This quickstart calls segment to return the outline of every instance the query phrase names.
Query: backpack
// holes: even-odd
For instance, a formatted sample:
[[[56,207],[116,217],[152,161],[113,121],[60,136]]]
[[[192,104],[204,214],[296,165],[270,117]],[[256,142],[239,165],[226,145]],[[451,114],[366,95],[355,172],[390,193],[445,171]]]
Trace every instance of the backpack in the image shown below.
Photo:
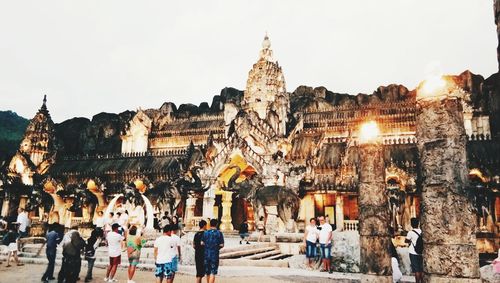
[[[418,237],[414,246],[415,252],[420,255],[421,254],[423,253],[423,240],[421,234],[418,233],[414,230],[412,230],[414,233],[418,235]]]

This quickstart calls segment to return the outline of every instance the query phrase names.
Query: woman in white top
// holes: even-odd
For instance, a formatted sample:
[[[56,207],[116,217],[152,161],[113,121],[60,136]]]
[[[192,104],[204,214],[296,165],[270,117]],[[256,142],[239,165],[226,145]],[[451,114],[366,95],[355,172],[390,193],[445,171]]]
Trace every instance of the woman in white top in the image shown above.
[[[316,243],[318,239],[319,233],[318,228],[317,230],[316,222],[315,218],[311,218],[310,221],[309,225],[306,226],[304,237],[304,243],[306,246],[306,257],[308,260],[308,268],[311,269],[313,268],[312,265],[313,260],[316,258]]]

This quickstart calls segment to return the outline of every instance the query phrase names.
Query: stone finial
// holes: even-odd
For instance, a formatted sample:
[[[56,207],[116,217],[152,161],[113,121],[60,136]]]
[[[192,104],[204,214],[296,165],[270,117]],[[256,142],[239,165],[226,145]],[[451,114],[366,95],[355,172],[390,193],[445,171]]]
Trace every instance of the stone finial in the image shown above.
[[[271,49],[271,43],[268,35],[266,31],[266,33],[262,44],[262,49],[260,52],[259,60],[266,60],[264,61],[274,62],[273,55],[273,53]]]

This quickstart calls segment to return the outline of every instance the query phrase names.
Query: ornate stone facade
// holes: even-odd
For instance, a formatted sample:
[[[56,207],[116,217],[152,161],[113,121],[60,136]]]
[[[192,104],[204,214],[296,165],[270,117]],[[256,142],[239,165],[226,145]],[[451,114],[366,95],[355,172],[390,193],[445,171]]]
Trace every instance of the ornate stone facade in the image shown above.
[[[380,125],[383,168],[387,201],[388,219],[398,233],[403,234],[410,229],[409,218],[420,216],[419,159],[417,147],[416,92],[400,85],[381,86],[371,95],[360,94],[356,96],[331,92],[324,88],[299,87],[292,93],[286,92],[284,75],[273,55],[270,40],[266,35],[257,61],[250,70],[245,91],[226,88],[208,104],[176,106],[172,103],[164,103],[160,108],[125,112],[118,114],[100,113],[90,120],[77,118],[55,125],[50,120],[45,102],[27,129],[26,137],[37,146],[33,151],[23,144],[11,163],[9,177],[4,184],[5,191],[19,192],[20,197],[8,207],[40,203],[40,198],[32,198],[29,192],[35,190],[51,201],[46,209],[34,211],[31,215],[37,219],[63,222],[68,226],[91,222],[96,210],[104,210],[112,200],[116,206],[133,210],[144,205],[143,196],[150,200],[157,211],[183,215],[187,228],[194,227],[201,218],[216,218],[222,220],[222,228],[229,230],[239,226],[243,219],[248,219],[251,228],[256,219],[264,216],[269,233],[302,230],[305,220],[320,215],[327,215],[337,230],[358,230],[360,187],[361,161],[367,153],[359,148],[357,132],[362,122],[373,120]],[[489,195],[481,201],[481,207],[488,207],[488,215],[476,218],[486,223],[488,241],[481,247],[489,251],[498,245],[498,220],[500,216],[499,182],[500,128],[489,122],[499,112],[493,107],[497,88],[482,77],[467,71],[459,75],[450,77],[462,95],[464,126],[467,136],[467,156],[470,167],[484,176],[471,191],[483,188]],[[10,209],[2,209],[4,215],[14,214]],[[19,186],[28,186],[24,192]]]

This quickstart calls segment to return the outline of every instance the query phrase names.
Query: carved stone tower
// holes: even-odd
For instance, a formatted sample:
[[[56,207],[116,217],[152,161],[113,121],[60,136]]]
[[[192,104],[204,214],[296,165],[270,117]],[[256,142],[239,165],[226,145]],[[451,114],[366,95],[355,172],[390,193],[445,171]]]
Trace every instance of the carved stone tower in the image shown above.
[[[286,92],[284,76],[282,70],[277,61],[274,60],[271,48],[271,43],[267,34],[263,41],[258,61],[249,72],[246,89],[244,95],[244,99],[242,105],[245,111],[255,111],[260,119],[269,121],[274,124],[276,132],[281,136],[286,135],[286,129],[287,115],[289,111],[289,100]],[[277,123],[273,123],[277,119]]]
[[[46,96],[44,96],[43,103],[37,113],[27,126],[24,137],[20,146],[20,151],[24,154],[28,156],[33,164],[38,167],[43,162],[53,155],[54,151],[54,125],[46,105]]]

